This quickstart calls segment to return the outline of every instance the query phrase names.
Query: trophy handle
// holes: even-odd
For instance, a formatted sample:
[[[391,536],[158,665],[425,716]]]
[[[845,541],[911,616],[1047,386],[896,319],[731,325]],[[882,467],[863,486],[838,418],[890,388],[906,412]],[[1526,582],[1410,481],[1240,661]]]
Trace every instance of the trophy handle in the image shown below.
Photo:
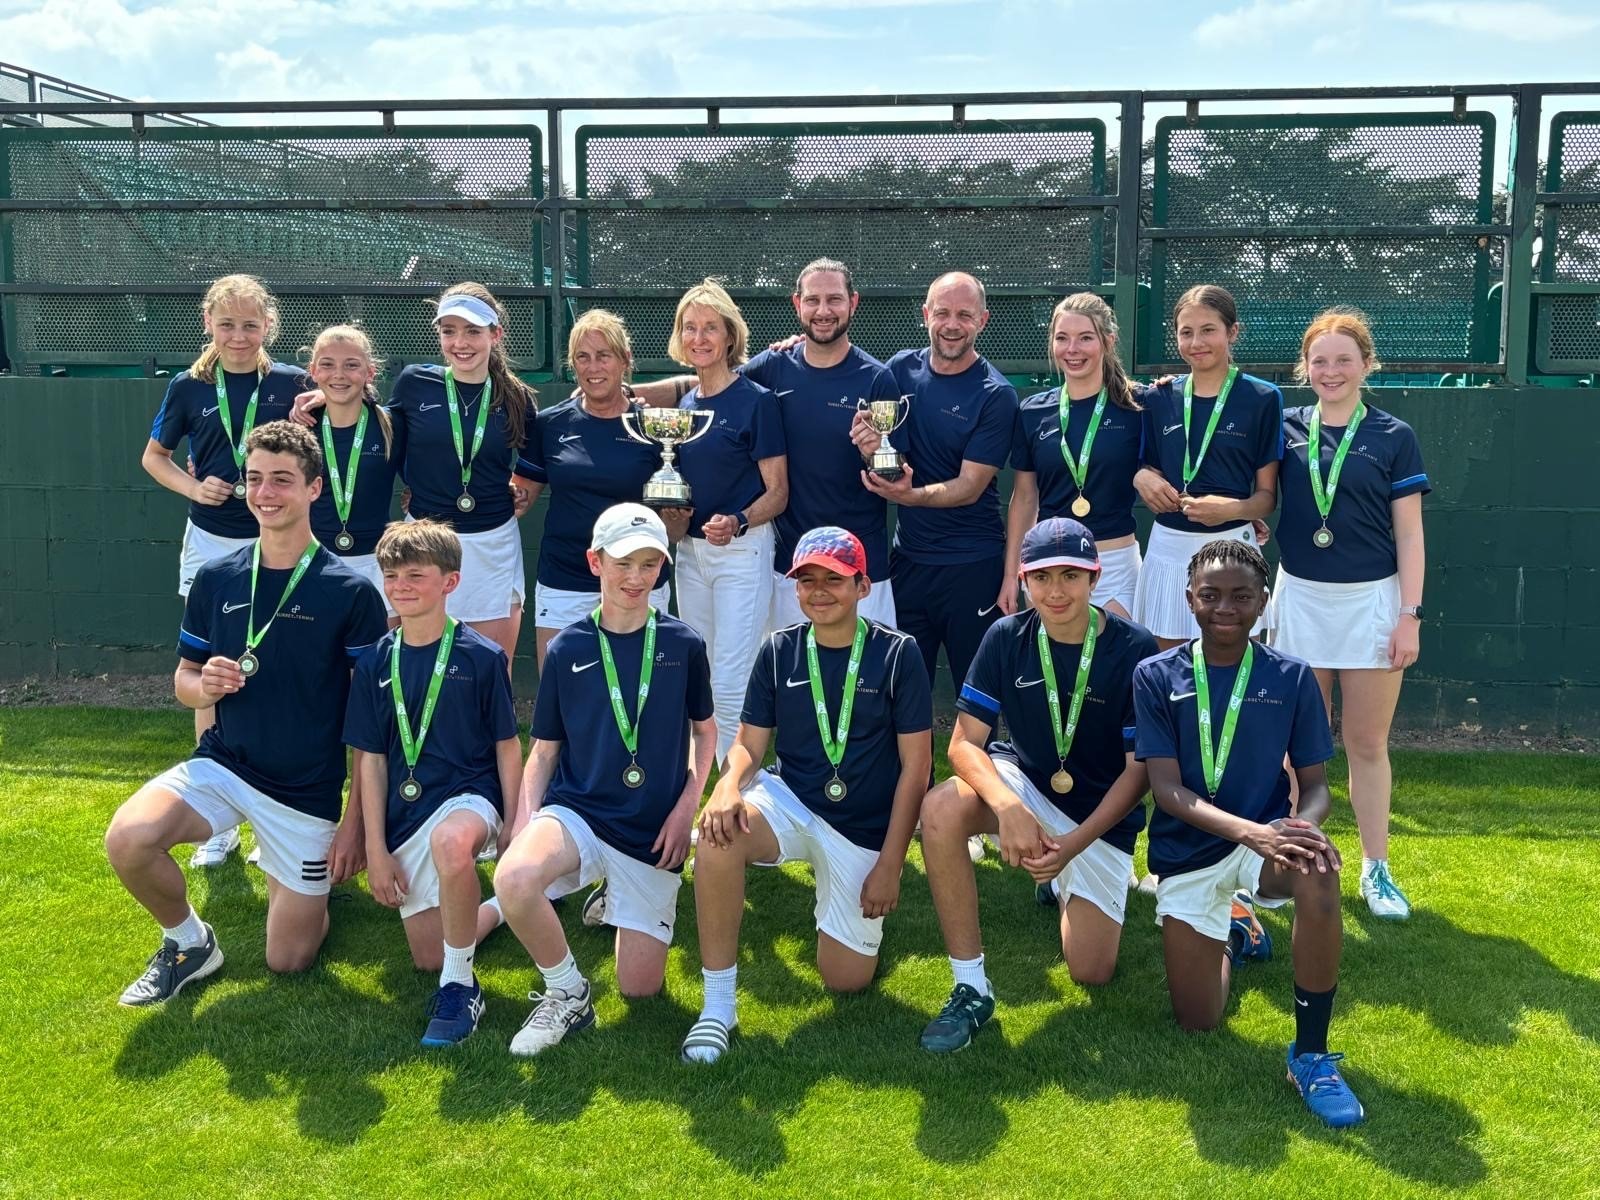
[[[697,408],[688,410],[691,415],[691,427],[698,418],[704,417],[704,421],[697,430],[692,430],[689,436],[678,442],[680,446],[696,440],[708,433],[715,419],[715,410]]]
[[[621,415],[621,420],[625,431],[629,437],[637,442],[651,446],[659,446],[654,440],[644,435],[642,431],[634,426],[639,417],[639,409],[635,406],[624,411]]]
[[[891,432],[896,431],[908,420],[913,397],[909,395],[903,395],[897,399],[897,408],[898,416],[894,428]]]

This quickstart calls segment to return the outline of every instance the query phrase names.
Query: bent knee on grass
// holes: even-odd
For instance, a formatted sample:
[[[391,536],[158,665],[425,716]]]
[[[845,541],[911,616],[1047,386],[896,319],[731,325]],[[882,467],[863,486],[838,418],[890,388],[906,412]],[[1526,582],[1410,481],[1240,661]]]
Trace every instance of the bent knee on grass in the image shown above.
[[[850,994],[864,991],[873,983],[879,960],[877,956],[864,954],[848,947],[826,934],[818,932],[817,966],[825,989],[834,994]]]

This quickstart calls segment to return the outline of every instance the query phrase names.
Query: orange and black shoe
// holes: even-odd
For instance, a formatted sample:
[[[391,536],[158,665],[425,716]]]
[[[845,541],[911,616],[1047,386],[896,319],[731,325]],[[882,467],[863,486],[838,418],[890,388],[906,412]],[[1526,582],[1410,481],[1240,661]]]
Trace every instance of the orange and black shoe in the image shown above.
[[[1231,902],[1228,942],[1228,954],[1234,966],[1238,967],[1250,961],[1269,961],[1272,956],[1272,944],[1270,936],[1261,925],[1245,893],[1235,893]]]

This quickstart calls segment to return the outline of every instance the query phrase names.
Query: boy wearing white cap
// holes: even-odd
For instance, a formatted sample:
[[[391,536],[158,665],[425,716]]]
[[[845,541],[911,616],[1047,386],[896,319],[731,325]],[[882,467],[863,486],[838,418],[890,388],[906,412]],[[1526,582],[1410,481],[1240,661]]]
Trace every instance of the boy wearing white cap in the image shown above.
[[[513,842],[496,868],[495,887],[506,921],[530,953],[547,987],[510,1046],[514,1055],[535,1055],[594,1022],[592,990],[574,960],[551,900],[603,879],[607,882],[606,921],[616,928],[617,986],[626,997],[659,992],[675,922],[681,868],[689,852],[691,824],[714,757],[716,733],[705,642],[690,627],[650,605],[650,593],[670,556],[666,528],[657,514],[637,503],[607,508],[596,523],[588,561],[600,584],[600,602],[591,617],[565,628],[551,641],[540,680]]]

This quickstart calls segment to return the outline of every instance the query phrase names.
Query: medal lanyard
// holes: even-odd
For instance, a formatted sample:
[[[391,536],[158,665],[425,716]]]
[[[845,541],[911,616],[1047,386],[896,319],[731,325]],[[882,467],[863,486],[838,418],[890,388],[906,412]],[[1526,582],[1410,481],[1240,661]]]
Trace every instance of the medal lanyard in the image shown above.
[[[260,558],[260,541],[256,540],[252,549],[250,614],[247,620],[246,653],[253,651],[263,638],[278,613],[304,575],[310,563],[320,547],[319,542],[313,537],[298,560],[271,616],[258,632],[255,627],[257,581]]]
[[[1192,371],[1185,379],[1183,394],[1183,426],[1184,440],[1183,491],[1187,493],[1189,485],[1197,475],[1207,453],[1232,387],[1239,372],[1237,367],[1230,365],[1225,381],[1217,396],[1206,426],[1198,453],[1191,465],[1191,444],[1190,435],[1194,390],[1194,375]]]
[[[242,473],[245,455],[244,442],[253,428],[261,386],[264,375],[258,371],[256,386],[252,392],[246,406],[242,428],[237,442],[233,439],[230,406],[225,379],[225,373],[219,362],[215,369],[215,382],[218,414],[236,466]]]
[[[1192,656],[1195,681],[1202,769],[1210,797],[1215,798],[1230,755],[1239,714],[1248,685],[1253,661],[1253,644],[1247,643],[1229,698],[1219,739],[1213,744],[1209,680],[1200,639],[1192,642]]]
[[[461,465],[461,479],[463,494],[467,491],[473,471],[473,465],[483,442],[492,399],[492,378],[486,377],[479,401],[480,406],[475,422],[473,437],[469,454],[465,445],[459,399],[452,368],[446,367],[444,377],[448,411],[455,450]]]
[[[348,463],[348,483],[343,485],[333,439],[331,422],[325,411],[321,423],[321,434],[330,481],[332,495],[341,526],[347,525],[355,491],[361,451],[367,426],[369,413],[367,405],[363,402],[355,430]]]
[[[616,725],[625,747],[633,758],[637,757],[639,727],[642,722],[642,715],[649,692],[655,655],[657,612],[652,605],[646,624],[635,717],[630,721],[623,700],[616,667],[607,636],[601,626],[601,610],[597,607],[592,613],[612,709]]]
[[[447,618],[427,687],[419,725],[414,738],[410,725],[401,676],[401,632],[396,630],[391,652],[391,673],[390,686],[398,731],[408,771],[412,778],[429,730],[457,629],[457,620]]]
[[[859,616],[847,665],[836,735],[831,728],[822,681],[814,628],[808,625],[806,637],[807,667],[816,718],[825,754],[836,775],[845,753],[859,678],[859,671],[868,628],[867,621]]]
[[[1092,448],[1107,404],[1108,394],[1104,386],[1099,392],[1081,448],[1080,456],[1075,459],[1069,446],[1068,431],[1070,400],[1064,385],[1059,396],[1059,418],[1061,433],[1060,451],[1079,493],[1084,491]]]
[[[1321,420],[1320,405],[1313,406],[1308,429],[1308,470],[1315,504],[1325,526],[1332,507],[1344,463],[1358,428],[1366,414],[1366,405],[1359,401],[1335,452],[1324,484],[1321,468]]]
[[[1080,654],[1066,721],[1063,727],[1060,694],[1050,648],[1050,641],[1041,619],[1037,625],[1036,636],[1039,657],[1051,718],[1051,727],[1057,756],[1063,767],[1074,741],[1087,688],[1097,637],[1097,612],[1091,607],[1090,619]]]

